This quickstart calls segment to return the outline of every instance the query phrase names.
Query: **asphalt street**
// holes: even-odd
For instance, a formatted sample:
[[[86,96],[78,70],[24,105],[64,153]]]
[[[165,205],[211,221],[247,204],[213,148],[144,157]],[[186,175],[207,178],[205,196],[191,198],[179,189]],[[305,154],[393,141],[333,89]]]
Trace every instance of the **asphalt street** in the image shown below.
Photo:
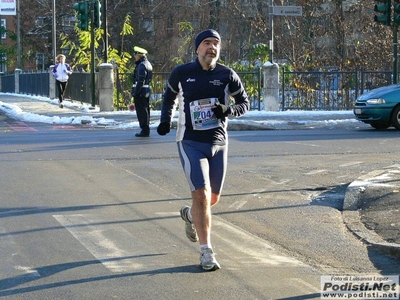
[[[400,187],[400,164],[385,167],[355,179],[347,188],[342,212],[344,223],[351,232],[366,243],[391,254],[400,257],[400,201],[399,197]],[[66,105],[62,110],[58,107],[56,101],[45,102],[36,100],[35,97],[19,97],[14,95],[0,94],[0,112],[4,113],[10,117],[19,119],[21,115],[21,121],[40,122],[41,118],[56,120],[63,118],[72,122],[78,121],[86,126],[91,124],[95,126],[108,126],[118,124],[119,128],[125,124],[131,124],[137,122],[135,113],[117,111],[104,114],[97,111],[84,110],[80,105]],[[332,129],[336,128],[327,120],[333,117],[325,112],[312,112],[306,120],[303,114],[301,120],[293,115],[282,112],[282,114],[275,114],[264,121],[262,116],[256,117],[241,117],[247,122],[235,122],[229,126],[229,130],[284,130],[289,129],[308,130],[325,127]],[[357,124],[351,114],[335,115],[339,122],[337,126],[347,126],[353,124],[370,127],[361,123]],[[159,114],[152,114],[151,120],[153,128],[157,126]],[[14,112],[18,106],[18,115]],[[91,122],[95,117],[98,122]]]

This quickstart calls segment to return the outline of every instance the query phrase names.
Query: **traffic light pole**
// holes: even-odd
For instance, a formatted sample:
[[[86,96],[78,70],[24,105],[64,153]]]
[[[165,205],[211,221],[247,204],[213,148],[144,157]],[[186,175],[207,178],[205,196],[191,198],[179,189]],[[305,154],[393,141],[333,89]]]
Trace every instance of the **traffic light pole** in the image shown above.
[[[107,0],[103,0],[103,21],[104,39],[104,62],[107,63],[108,61],[108,33],[107,14]]]
[[[90,10],[91,14],[91,85],[92,103],[92,107],[94,110],[96,102],[95,95],[95,43],[94,14],[94,2],[90,2],[91,8]]]
[[[393,64],[393,84],[397,84],[398,82],[398,25],[396,24],[394,24],[393,29],[393,57],[394,55]]]
[[[269,60],[272,64],[273,62],[274,45],[274,41],[273,37],[274,35],[273,26],[273,0],[269,0],[269,33],[270,37],[269,44]]]
[[[397,85],[398,79],[398,27],[400,24],[400,0],[393,0],[393,11],[394,9],[393,24],[391,17],[392,4],[392,0],[375,0],[376,4],[374,6],[374,11],[381,13],[374,16],[374,21],[381,24],[388,26],[392,26],[393,30],[393,64],[392,83]]]
[[[91,52],[91,85],[92,105],[89,109],[94,109],[96,104],[95,89],[95,28],[100,28],[101,24],[101,5],[99,0],[86,0],[74,4],[73,8],[77,13],[77,18],[79,22],[77,26],[79,29],[87,31],[90,30],[91,36],[90,50]]]

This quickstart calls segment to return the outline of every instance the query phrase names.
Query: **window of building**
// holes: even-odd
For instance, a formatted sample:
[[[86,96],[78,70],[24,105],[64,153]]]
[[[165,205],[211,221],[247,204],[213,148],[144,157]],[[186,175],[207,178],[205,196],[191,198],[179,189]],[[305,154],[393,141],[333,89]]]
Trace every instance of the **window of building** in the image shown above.
[[[200,19],[194,18],[191,22],[191,24],[194,30],[197,31],[200,29]]]
[[[175,19],[173,15],[169,15],[167,18],[167,26],[166,26],[168,34],[173,34],[174,30],[175,23]]]
[[[200,1],[198,0],[187,0],[186,3],[187,6],[191,7],[200,6]]]
[[[45,54],[43,53],[36,53],[36,69],[44,71],[47,63],[47,58]]]
[[[219,5],[221,7],[227,7],[228,6],[227,1],[228,0],[220,0]]]
[[[152,19],[143,19],[142,22],[142,28],[146,30],[146,32],[154,32],[154,20]]]
[[[7,57],[4,53],[0,52],[0,74],[8,73],[7,72]]]
[[[61,21],[61,25],[64,26],[70,26],[74,27],[76,22],[76,17],[74,16],[62,16]]]
[[[143,6],[149,6],[153,5],[153,0],[140,0],[140,5]]]
[[[1,19],[1,39],[6,39],[7,35],[6,34],[6,19]]]
[[[45,25],[44,18],[42,17],[38,17],[40,18],[36,18],[35,22],[35,26],[38,27],[43,27]]]

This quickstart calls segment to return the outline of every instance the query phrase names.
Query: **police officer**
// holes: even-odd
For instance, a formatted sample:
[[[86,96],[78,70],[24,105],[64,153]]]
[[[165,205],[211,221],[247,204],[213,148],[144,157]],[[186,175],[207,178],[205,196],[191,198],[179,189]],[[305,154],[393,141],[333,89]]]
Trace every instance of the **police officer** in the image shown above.
[[[133,76],[133,85],[132,89],[131,94],[134,99],[135,107],[137,116],[141,130],[140,132],[135,134],[136,137],[149,137],[150,133],[150,129],[149,125],[150,119],[150,113],[149,100],[151,92],[150,84],[152,77],[152,67],[151,63],[147,60],[147,50],[135,45],[134,50],[135,63],[136,65]]]

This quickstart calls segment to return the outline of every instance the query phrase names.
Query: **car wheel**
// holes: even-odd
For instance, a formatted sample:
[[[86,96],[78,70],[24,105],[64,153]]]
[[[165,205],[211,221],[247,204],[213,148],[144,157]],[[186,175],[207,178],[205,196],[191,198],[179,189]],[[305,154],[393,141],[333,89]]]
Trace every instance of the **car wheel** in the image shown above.
[[[380,130],[389,128],[392,125],[389,123],[371,123],[370,125],[374,128]]]
[[[394,127],[398,130],[400,130],[400,106],[396,106],[398,107],[395,107],[393,111],[392,110],[391,122]]]

